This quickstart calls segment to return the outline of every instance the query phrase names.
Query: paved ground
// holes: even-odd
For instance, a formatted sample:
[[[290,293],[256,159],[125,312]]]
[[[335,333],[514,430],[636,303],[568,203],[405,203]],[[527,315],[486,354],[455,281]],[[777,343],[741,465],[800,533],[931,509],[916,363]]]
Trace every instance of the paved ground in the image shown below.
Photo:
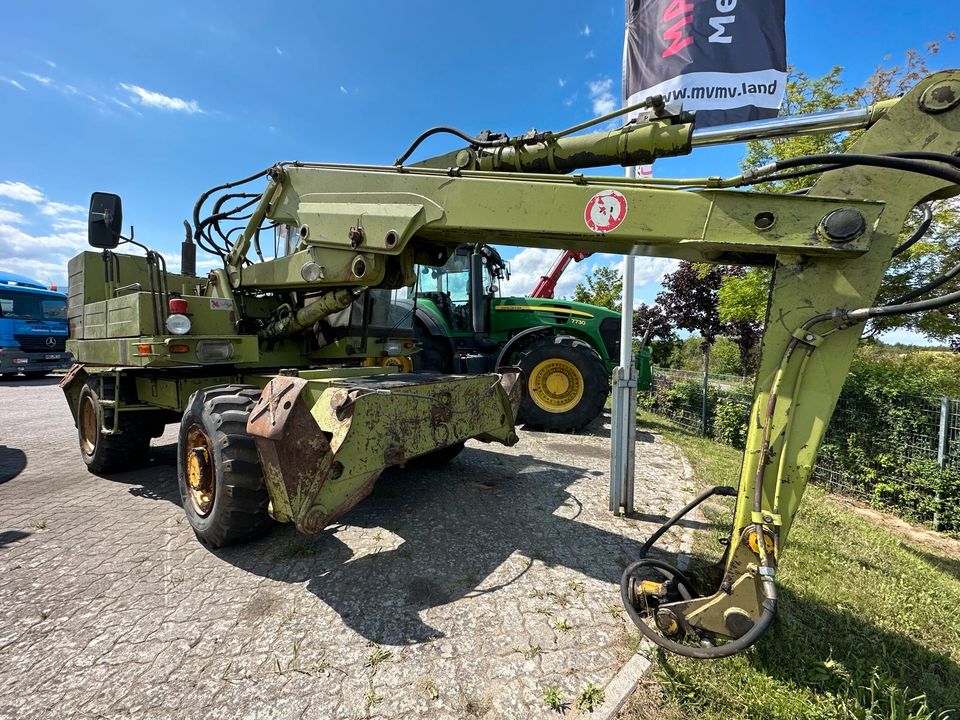
[[[155,441],[149,468],[104,479],[88,474],[79,457],[73,425],[60,391],[51,380],[0,383],[0,718],[408,718],[556,718],[542,698],[545,687],[554,686],[569,703],[590,683],[605,687],[626,660],[617,584],[620,572],[655,525],[689,499],[679,450],[645,434],[638,448],[637,504],[648,513],[635,520],[614,519],[606,510],[609,442],[603,428],[577,438],[525,432],[514,449],[473,443],[443,471],[402,472],[381,480],[374,494],[334,527],[311,539],[282,526],[257,543],[213,552],[200,545],[183,518],[176,485],[174,431]]]

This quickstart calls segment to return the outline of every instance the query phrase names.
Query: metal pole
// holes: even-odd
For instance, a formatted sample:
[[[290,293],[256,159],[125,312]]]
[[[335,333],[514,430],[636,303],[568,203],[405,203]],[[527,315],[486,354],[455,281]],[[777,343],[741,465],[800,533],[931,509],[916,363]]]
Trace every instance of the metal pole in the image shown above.
[[[634,477],[633,446],[636,434],[636,422],[635,403],[635,396],[631,402],[630,393],[636,394],[636,374],[632,367],[632,313],[635,278],[635,258],[628,254],[623,261],[621,306],[620,365],[614,372],[612,389],[610,508],[612,512],[620,511],[627,513],[633,510],[633,495]],[[629,178],[636,178],[636,167],[628,167],[625,174]]]
[[[707,436],[708,402],[709,370],[710,352],[711,344],[704,341],[703,349],[704,359],[702,390],[701,423],[701,436]]]
[[[945,468],[948,449],[949,433],[950,398],[942,395],[941,400],[938,446],[937,464],[941,471]],[[935,499],[935,505],[933,521],[933,526],[935,530],[940,530],[939,515],[939,511],[941,503],[940,482],[938,482]]]

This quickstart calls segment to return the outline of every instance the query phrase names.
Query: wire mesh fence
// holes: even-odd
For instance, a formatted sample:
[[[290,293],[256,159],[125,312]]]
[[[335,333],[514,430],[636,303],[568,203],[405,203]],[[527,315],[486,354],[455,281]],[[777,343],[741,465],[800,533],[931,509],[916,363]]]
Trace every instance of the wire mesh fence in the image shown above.
[[[825,434],[811,480],[832,490],[851,495],[917,520],[930,523],[937,529],[960,530],[960,399],[910,395],[866,389],[851,381],[844,388]],[[640,396],[639,406],[670,419],[689,430],[737,447],[743,447],[752,400],[752,379],[730,376],[703,377],[703,373],[659,368],[654,370],[654,386]]]

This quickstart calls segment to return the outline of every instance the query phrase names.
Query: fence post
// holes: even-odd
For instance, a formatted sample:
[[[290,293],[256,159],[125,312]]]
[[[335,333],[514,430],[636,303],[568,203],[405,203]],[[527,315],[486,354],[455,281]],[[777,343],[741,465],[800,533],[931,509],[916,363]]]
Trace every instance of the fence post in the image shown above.
[[[709,378],[710,356],[711,343],[704,340],[703,345],[704,360],[703,371],[701,417],[701,435],[705,437],[708,435],[707,423],[708,411],[708,396]]]
[[[948,449],[949,431],[950,400],[947,396],[942,396],[941,401],[937,461],[938,466],[942,472],[945,467]],[[942,474],[937,485],[933,523],[934,530],[940,530],[939,513],[941,502],[940,484],[942,481]]]

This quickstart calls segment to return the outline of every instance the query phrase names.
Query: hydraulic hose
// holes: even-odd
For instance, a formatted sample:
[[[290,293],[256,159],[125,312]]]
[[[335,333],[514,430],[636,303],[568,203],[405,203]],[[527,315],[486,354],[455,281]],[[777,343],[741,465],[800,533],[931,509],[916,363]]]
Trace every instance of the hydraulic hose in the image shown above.
[[[652,567],[667,573],[692,590],[692,585],[682,572],[663,561],[645,557],[656,541],[685,515],[713,495],[736,496],[736,489],[725,486],[716,486],[703,492],[663,524],[640,548],[640,559],[626,568],[621,578],[621,598],[628,615],[643,635],[655,644],[676,654],[697,659],[717,659],[734,655],[755,643],[767,629],[775,616],[777,595],[774,579],[774,568],[765,565],[759,568],[764,596],[761,606],[761,616],[751,629],[741,637],[719,646],[696,647],[681,644],[667,638],[647,625],[634,607],[630,579],[639,568]]]
[[[760,567],[764,599],[761,604],[761,616],[751,629],[741,637],[719,646],[687,646],[665,637],[647,625],[633,606],[632,600],[629,596],[630,590],[628,581],[621,581],[621,597],[628,615],[644,636],[658,646],[682,656],[698,659],[718,659],[728,657],[740,652],[754,644],[764,633],[772,622],[775,615],[777,600],[777,594],[772,568]],[[651,559],[640,559],[628,567],[623,574],[626,579],[639,568],[646,566],[662,568],[665,564],[668,572],[678,572],[667,564]]]
[[[662,525],[644,542],[639,551],[640,558],[644,558],[652,547],[667,531],[687,514],[706,500],[715,495],[725,496],[729,497],[736,496],[737,489],[727,486],[715,486],[704,491],[671,517],[667,522]]]
[[[933,222],[933,214],[929,204],[924,204],[920,206],[923,214],[923,218],[914,233],[905,241],[901,244],[895,247],[891,256],[897,256],[912,246],[924,236]]]

